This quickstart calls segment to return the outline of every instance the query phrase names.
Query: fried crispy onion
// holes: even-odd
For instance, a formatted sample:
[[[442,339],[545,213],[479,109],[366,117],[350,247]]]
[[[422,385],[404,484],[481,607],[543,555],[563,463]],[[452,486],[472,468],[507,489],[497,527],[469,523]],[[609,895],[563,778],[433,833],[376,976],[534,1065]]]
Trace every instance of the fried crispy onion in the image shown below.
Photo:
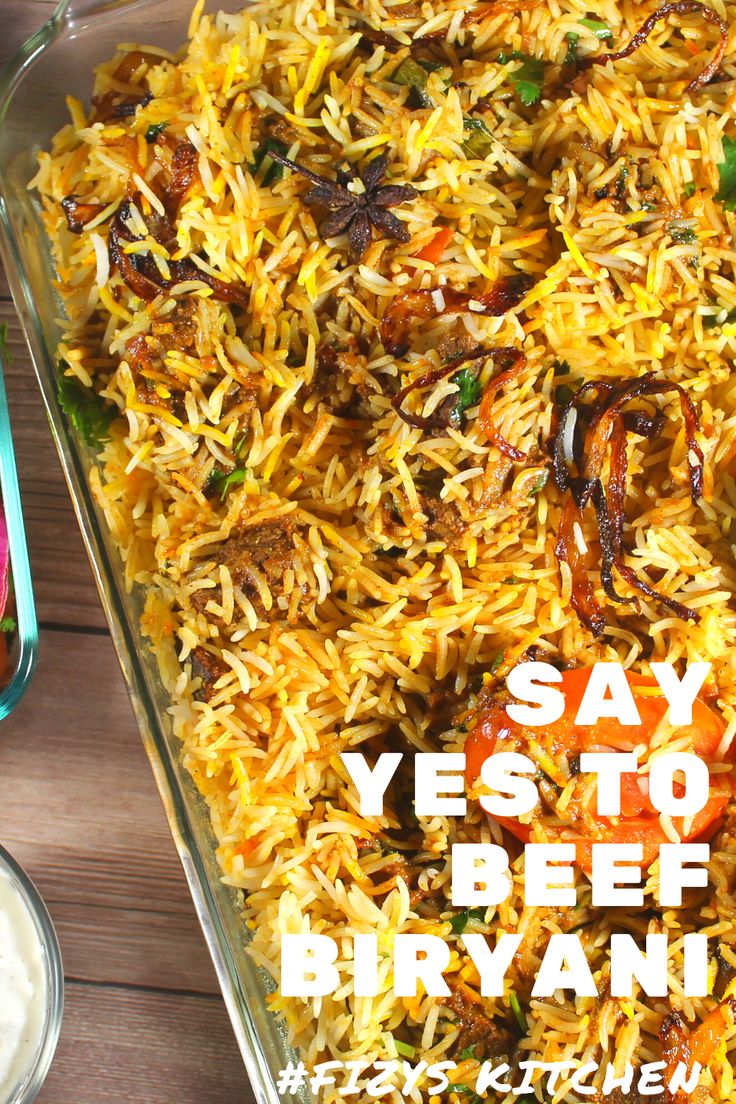
[[[723,59],[728,41],[728,27],[723,18],[710,8],[696,0],[681,0],[662,6],[648,17],[626,46],[619,51],[583,57],[577,61],[578,68],[584,70],[593,66],[617,61],[629,57],[644,44],[658,22],[672,14],[685,15],[698,12],[707,21],[718,29],[720,36],[719,42],[710,61],[698,76],[690,81],[685,90],[689,93],[696,92],[710,81],[717,71]]]
[[[468,311],[489,316],[501,316],[518,306],[534,283],[533,277],[521,273],[499,279],[487,293],[476,297],[468,293],[445,287],[433,290],[428,289],[405,292],[392,299],[383,316],[380,329],[382,342],[387,352],[394,356],[403,356],[410,347],[409,336],[412,319],[428,321],[441,316],[457,314]]]
[[[248,290],[238,285],[226,283],[199,268],[191,259],[167,261],[170,277],[164,277],[149,253],[130,254],[125,251],[125,245],[142,239],[134,235],[127,224],[130,213],[130,205],[124,202],[118,210],[110,228],[108,242],[111,269],[117,267],[124,282],[139,298],[149,302],[163,291],[168,290],[185,281],[197,281],[203,283],[212,290],[214,297],[220,301],[245,306],[249,297]],[[166,219],[159,218],[151,231],[154,238],[159,241],[175,237],[173,229]]]
[[[605,619],[589,580],[590,556],[582,532],[583,510],[591,502],[595,514],[600,545],[600,574],[602,587],[609,600],[619,603],[629,601],[618,594],[614,581],[615,573],[631,587],[668,609],[682,620],[697,621],[697,614],[676,600],[657,590],[625,563],[624,528],[628,471],[627,452],[628,432],[653,440],[659,435],[665,423],[662,415],[638,410],[628,411],[624,408],[634,400],[675,393],[679,399],[684,425],[691,498],[696,504],[702,496],[704,457],[696,436],[698,425],[697,413],[686,391],[679,385],[648,373],[636,379],[619,383],[592,381],[583,384],[561,412],[553,447],[553,472],[558,489],[570,492],[563,508],[556,550],[558,560],[567,564],[572,576],[572,604],[581,621],[598,637],[605,627]],[[608,460],[607,486],[602,483],[606,456]]]

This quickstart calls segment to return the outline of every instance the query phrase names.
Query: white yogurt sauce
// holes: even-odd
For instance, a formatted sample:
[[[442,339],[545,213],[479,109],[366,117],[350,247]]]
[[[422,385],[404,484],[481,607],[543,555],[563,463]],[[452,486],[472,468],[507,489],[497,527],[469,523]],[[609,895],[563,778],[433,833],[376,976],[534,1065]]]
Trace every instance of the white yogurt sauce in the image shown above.
[[[7,871],[0,867],[0,1104],[10,1101],[32,1066],[40,1044],[47,1000],[47,989],[42,948],[33,919],[23,899]]]

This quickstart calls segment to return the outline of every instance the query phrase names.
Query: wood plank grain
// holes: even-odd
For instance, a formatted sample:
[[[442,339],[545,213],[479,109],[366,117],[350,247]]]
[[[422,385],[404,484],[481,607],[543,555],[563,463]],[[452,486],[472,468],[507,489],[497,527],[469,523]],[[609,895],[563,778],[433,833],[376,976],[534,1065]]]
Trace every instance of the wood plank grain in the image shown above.
[[[0,804],[0,837],[37,879],[40,891],[52,901],[136,909],[142,907],[190,915],[193,907],[161,807],[109,638],[78,633],[46,631],[41,633],[39,665],[27,697],[4,723],[0,745],[0,775],[3,779],[3,800]]]
[[[47,900],[63,951],[66,978],[95,983],[103,972],[105,983],[219,995],[219,988],[213,966],[204,944],[201,930],[192,909],[186,915],[149,909],[126,909]]]
[[[211,998],[88,986],[72,983],[67,986],[65,1014],[60,1044],[47,1080],[38,1099],[39,1104],[106,1104],[123,1101],[129,1104],[248,1104],[254,1099],[243,1074],[242,1066],[222,1002]]]
[[[0,322],[8,324],[8,342],[11,360],[6,372],[6,380],[35,590],[40,620],[57,624],[89,626],[103,629],[106,624],[54,446],[28,351],[12,304],[0,302]]]

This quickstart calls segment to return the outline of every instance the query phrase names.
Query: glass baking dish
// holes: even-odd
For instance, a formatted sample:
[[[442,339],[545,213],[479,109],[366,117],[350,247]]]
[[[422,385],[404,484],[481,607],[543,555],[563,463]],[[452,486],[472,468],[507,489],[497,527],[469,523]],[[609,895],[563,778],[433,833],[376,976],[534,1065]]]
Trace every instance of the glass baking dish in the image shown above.
[[[0,77],[0,245],[13,296],[27,338],[55,441],[138,724],[213,961],[253,1090],[259,1104],[274,1104],[281,1099],[274,1086],[279,1069],[294,1056],[265,1000],[271,984],[245,951],[246,932],[235,893],[221,882],[207,809],[179,758],[179,746],[170,729],[167,710],[170,703],[159,678],[155,660],[141,637],[139,625],[143,594],[125,592],[121,562],[90,491],[88,476],[94,455],[75,434],[57,402],[56,344],[60,333],[56,320],[63,311],[53,285],[55,275],[34,195],[26,187],[33,174],[36,150],[48,145],[54,132],[67,120],[66,94],[90,100],[93,67],[112,56],[119,42],[150,44],[176,49],[185,41],[192,0],[63,0],[52,19],[30,39]],[[235,11],[243,5],[235,0],[213,0],[209,7]]]

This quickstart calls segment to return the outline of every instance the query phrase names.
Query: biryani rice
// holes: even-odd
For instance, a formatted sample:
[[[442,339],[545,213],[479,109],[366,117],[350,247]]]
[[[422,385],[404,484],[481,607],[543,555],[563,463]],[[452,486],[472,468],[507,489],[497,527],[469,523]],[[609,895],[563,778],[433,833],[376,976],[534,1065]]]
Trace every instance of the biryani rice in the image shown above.
[[[396,933],[427,932],[452,940],[448,850],[453,841],[503,842],[502,831],[470,800],[467,819],[420,818],[419,886],[439,905],[434,917],[418,911],[390,846],[366,851],[364,841],[401,836],[407,812],[390,802],[383,817],[362,818],[338,753],[399,739],[414,750],[463,750],[463,732],[434,727],[426,702],[438,684],[468,699],[484,672],[514,663],[532,643],[569,663],[617,660],[638,671],[651,660],[710,660],[718,708],[725,719],[724,756],[736,731],[736,577],[732,547],[736,500],[736,383],[730,369],[736,350],[735,216],[718,200],[724,136],[733,135],[734,66],[728,52],[718,80],[690,95],[683,90],[713,48],[713,28],[690,16],[663,22],[631,58],[596,68],[571,87],[562,67],[574,34],[582,55],[599,49],[584,0],[478,5],[449,0],[397,6],[377,0],[261,0],[238,14],[193,14],[189,41],[178,54],[130,43],[96,71],[96,98],[138,96],[143,78],[153,97],[127,118],[102,118],[70,98],[70,121],[40,158],[37,178],[66,314],[59,354],[67,374],[120,412],[90,478],[122,557],[127,584],[147,589],[144,629],[157,651],[186,765],[209,805],[225,882],[243,891],[252,957],[278,982],[280,936],[305,930],[332,935],[343,949],[340,992],[320,999],[271,998],[305,1060],[395,1057],[395,1035],[428,1062],[452,1053],[460,1030],[449,1008],[428,996],[395,998],[388,953],[379,963],[380,996],[353,996],[350,935],[375,931],[386,953]],[[687,443],[675,417],[655,442],[637,438],[629,447],[629,563],[700,616],[688,624],[643,595],[607,611],[608,628],[597,641],[571,610],[571,571],[554,556],[562,495],[545,479],[556,389],[592,378],[619,381],[648,371],[680,383],[699,409],[706,500],[696,506],[687,494]],[[670,998],[525,1000],[528,1030],[518,1044],[522,1059],[624,1064],[659,1060],[661,1020],[673,1008],[693,1024],[714,1005],[682,993],[682,935],[706,930],[735,969],[733,812],[712,849],[710,890],[659,916],[585,910],[580,938],[604,995],[611,931],[670,932]],[[391,182],[412,183],[419,196],[393,210],[409,236],[407,244],[375,237],[359,262],[348,257],[344,236],[320,240],[319,221],[296,172],[268,184],[260,161],[265,133],[277,134],[289,157],[331,178],[335,164],[388,154]],[[523,347],[527,365],[494,403],[495,426],[528,460],[514,464],[490,444],[472,407],[463,423],[430,434],[405,423],[390,404],[398,386],[440,364],[442,348],[458,337],[483,345]],[[388,304],[408,289],[461,287],[476,300],[496,281],[520,272],[535,280],[521,307],[497,318],[469,310],[420,322],[404,359],[386,353],[379,331]],[[508,1026],[511,992],[526,994],[550,934],[564,929],[563,915],[523,905],[523,862],[516,858],[513,895],[469,928],[525,934],[505,998],[483,1002],[488,1016]],[[246,310],[222,303],[200,279],[186,280],[148,303],[136,296],[108,261],[107,226],[128,199],[129,253],[148,252],[166,281],[172,263],[190,257],[201,272],[247,290]],[[167,215],[161,194],[172,152],[166,141],[189,141],[197,154],[197,181],[178,207],[175,241],[162,246],[149,231],[150,217]],[[222,555],[233,533],[253,541],[265,528],[294,540],[278,580],[254,569],[244,589]],[[431,50],[453,72],[452,84],[430,71],[426,88],[434,106],[417,107],[393,76],[421,37],[436,34]],[[702,1100],[733,1100],[734,1032],[702,1073]],[[513,91],[514,49],[545,60],[541,102],[525,108]],[[653,7],[605,0],[594,13],[625,43]],[[80,236],[69,232],[59,202],[71,193],[102,206]],[[468,152],[463,117],[477,107],[493,134],[484,158]],[[427,418],[458,390],[451,377],[405,401]],[[477,994],[475,969],[454,941],[449,980]],[[143,384],[130,343],[153,335],[161,352]],[[346,351],[340,378],[322,379],[325,342]],[[208,695],[192,663],[197,648],[218,660]],[[440,225],[453,231],[437,263],[420,258]],[[427,515],[428,508],[463,521],[457,540]],[[243,480],[213,495],[211,481],[237,466]],[[479,1065],[470,1058],[452,1079],[472,1086]],[[736,4],[713,0],[711,6],[736,28]],[[120,80],[120,61],[140,49],[138,69]],[[361,38],[370,28],[395,37],[396,48]],[[588,520],[577,536],[587,549],[598,539]],[[545,818],[535,818],[531,839],[547,839]],[[328,402],[333,387],[350,395],[347,405]],[[562,1077],[553,1102],[569,1099],[569,1082]],[[146,141],[149,127],[162,128],[164,143]],[[672,236],[672,220],[693,232]],[[481,384],[497,371],[489,359]]]

